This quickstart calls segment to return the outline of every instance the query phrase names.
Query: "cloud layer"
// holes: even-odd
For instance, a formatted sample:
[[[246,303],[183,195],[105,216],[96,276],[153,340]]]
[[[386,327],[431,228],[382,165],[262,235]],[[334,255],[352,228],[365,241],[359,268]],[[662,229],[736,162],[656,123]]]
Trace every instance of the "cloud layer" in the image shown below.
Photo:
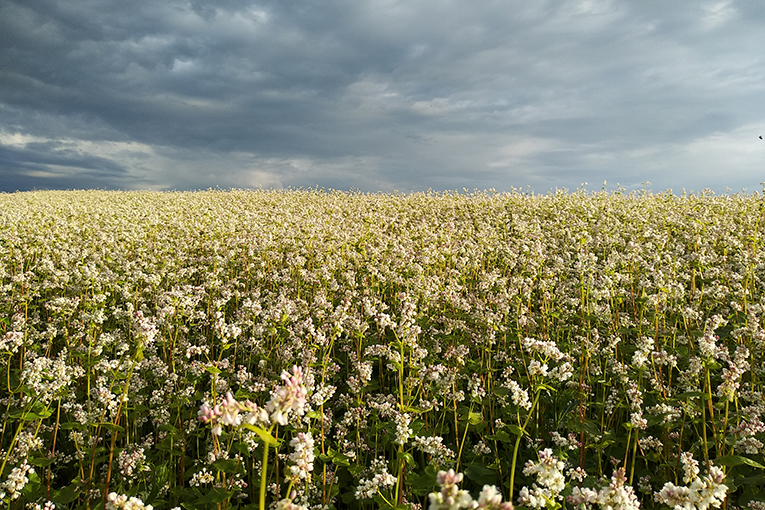
[[[320,187],[372,191],[527,187],[541,193],[553,188],[620,183],[629,189],[649,180],[653,189],[758,189],[765,176],[765,144],[757,136],[765,133],[765,73],[761,29],[765,24],[765,7],[754,1],[717,1],[688,4],[654,1],[565,1],[479,0],[469,3],[446,0],[215,0],[130,0],[6,0],[0,8],[0,191],[40,188],[193,189],[212,187]]]

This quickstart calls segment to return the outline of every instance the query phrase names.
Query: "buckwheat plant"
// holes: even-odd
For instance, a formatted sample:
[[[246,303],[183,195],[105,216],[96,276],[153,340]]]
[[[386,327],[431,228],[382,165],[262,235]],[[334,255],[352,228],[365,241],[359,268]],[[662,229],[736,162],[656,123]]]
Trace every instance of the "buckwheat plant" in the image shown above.
[[[524,190],[372,194],[317,190],[215,190],[191,192],[40,191],[0,195],[0,499],[5,507],[71,510],[150,506],[158,510],[299,509],[509,508],[510,501],[523,508],[758,508],[765,492],[765,366],[765,201],[761,192],[730,194],[614,191],[558,190],[541,196]]]
[[[459,489],[458,485],[463,479],[462,473],[455,473],[452,469],[447,472],[442,471],[437,474],[437,483],[440,487],[441,491],[430,493],[428,497],[430,502],[429,510],[456,510],[461,508],[472,509],[501,510],[513,510],[512,502],[502,502],[502,496],[497,490],[495,486],[484,485],[478,500],[474,500],[467,491]]]
[[[686,486],[676,486],[671,482],[666,482],[661,491],[655,493],[654,497],[656,501],[667,505],[675,510],[707,510],[710,506],[714,508],[720,508],[726,497],[728,487],[724,484],[725,474],[719,467],[713,465],[709,467],[707,475],[702,478],[699,477],[698,463],[691,454],[686,452],[681,457],[684,473],[683,480]]]

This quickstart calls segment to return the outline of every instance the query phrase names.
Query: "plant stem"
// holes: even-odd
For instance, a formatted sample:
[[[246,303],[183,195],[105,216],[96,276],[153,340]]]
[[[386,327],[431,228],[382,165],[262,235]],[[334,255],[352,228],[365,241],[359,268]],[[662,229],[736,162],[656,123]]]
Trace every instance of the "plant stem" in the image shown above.
[[[268,453],[269,445],[265,442],[262,444],[263,448],[263,455],[261,469],[261,479],[259,499],[259,510],[265,510],[266,507],[265,502],[266,495],[267,477],[267,471]]]
[[[517,456],[521,440],[525,432],[525,430],[536,406],[537,406],[541,392],[541,389],[535,392],[534,400],[523,425],[521,428],[521,434],[518,435],[514,447],[511,469],[509,499],[512,501],[514,490],[514,479],[517,460]],[[518,415],[519,419],[520,424],[520,415]]]

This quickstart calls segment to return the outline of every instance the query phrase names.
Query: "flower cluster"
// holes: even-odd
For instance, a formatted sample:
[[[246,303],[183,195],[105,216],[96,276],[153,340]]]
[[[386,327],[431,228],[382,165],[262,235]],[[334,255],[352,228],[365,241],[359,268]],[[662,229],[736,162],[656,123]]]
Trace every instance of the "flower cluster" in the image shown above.
[[[221,435],[223,425],[237,427],[243,423],[266,425],[272,422],[282,425],[287,425],[289,417],[293,414],[298,417],[305,415],[307,402],[307,390],[303,382],[302,368],[293,365],[291,376],[287,371],[282,371],[281,378],[286,383],[276,388],[271,394],[271,398],[264,407],[260,407],[256,404],[248,400],[242,403],[236,400],[231,392],[228,392],[222,402],[211,407],[206,404],[201,405],[198,412],[198,419],[206,424],[211,422],[213,435]],[[243,417],[241,413],[245,413]]]
[[[438,469],[464,469],[465,476],[444,472],[440,489],[427,499],[437,508],[510,507],[499,492],[528,508],[573,506],[599,509],[759,507],[751,498],[765,490],[765,482],[751,475],[765,451],[765,206],[761,195],[554,192],[543,197],[520,192],[376,194],[300,191],[231,190],[188,193],[38,192],[0,195],[0,359],[5,389],[0,395],[4,427],[0,446],[2,499],[19,508],[43,504],[43,494],[64,510],[97,505],[115,491],[109,506],[141,506],[122,493],[162,507],[205,507],[218,498],[221,507],[350,508],[423,504]],[[703,469],[690,453],[727,467]],[[477,482],[482,473],[502,482],[499,489]],[[682,486],[672,468],[683,464]]]
[[[153,510],[153,505],[145,505],[142,500],[136,497],[129,497],[123,494],[117,494],[116,492],[110,492],[107,496],[105,508],[108,510]]]
[[[20,496],[22,491],[29,481],[28,475],[34,474],[35,470],[24,460],[21,465],[13,468],[5,481],[0,486],[0,500],[4,499],[7,497],[12,501],[18,499]]]
[[[314,454],[314,440],[310,432],[300,432],[289,442],[294,451],[288,456],[291,463],[289,468],[290,472],[290,478],[294,480],[303,480],[307,478],[313,470]]]
[[[531,508],[542,508],[550,505],[554,505],[556,500],[561,499],[559,494],[565,487],[565,478],[562,472],[566,464],[554,456],[552,450],[548,448],[539,452],[538,462],[528,460],[523,470],[524,474],[528,476],[536,475],[537,483],[532,484],[531,489],[523,486],[518,497],[518,503]]]
[[[272,393],[271,398],[265,406],[268,412],[272,421],[281,425],[286,425],[288,421],[290,414],[294,413],[297,416],[301,416],[306,413],[307,397],[307,391],[303,380],[304,376],[301,367],[293,366],[291,374],[285,371],[282,372],[281,377],[285,384],[276,388]]]
[[[598,505],[601,510],[637,510],[641,507],[633,488],[626,484],[626,480],[625,468],[620,468],[613,473],[610,483],[602,488],[598,491],[590,488],[582,488],[578,486],[574,487],[571,495],[567,496],[566,500],[576,508],[585,509],[590,509],[594,505]]]
[[[720,508],[726,497],[728,488],[723,482],[726,476],[718,466],[710,465],[708,472],[702,479],[699,475],[698,462],[687,452],[681,456],[684,470],[683,480],[688,486],[675,486],[672,482],[667,482],[660,491],[655,493],[654,497],[656,501],[667,505],[675,510],[708,510],[709,507]]]
[[[293,502],[297,495],[295,490],[291,492],[290,497],[279,500],[275,505],[275,510],[308,510],[308,507],[304,505],[299,505]]]
[[[484,485],[478,499],[474,500],[468,491],[459,489],[458,484],[463,481],[463,473],[455,473],[452,469],[448,471],[440,471],[437,475],[437,482],[441,490],[429,494],[429,510],[483,509],[488,510],[513,510],[512,502],[502,501],[502,496],[495,486]]]

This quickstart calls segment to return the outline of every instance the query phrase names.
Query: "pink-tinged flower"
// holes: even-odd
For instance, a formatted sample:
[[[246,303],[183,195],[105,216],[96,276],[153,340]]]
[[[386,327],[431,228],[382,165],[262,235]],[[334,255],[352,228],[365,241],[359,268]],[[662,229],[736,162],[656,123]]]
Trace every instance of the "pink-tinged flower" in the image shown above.
[[[293,490],[288,498],[284,498],[276,503],[276,510],[308,510],[308,507],[303,505],[299,505],[293,502],[297,495],[296,491]]]
[[[221,407],[220,423],[225,424],[223,425],[237,426],[241,424],[241,418],[239,414],[240,406],[231,393],[232,392],[228,392],[224,401]]]
[[[221,412],[219,406],[215,406],[211,409],[207,404],[203,404],[198,412],[198,419],[204,423],[207,423],[211,421],[215,421],[217,417],[221,416]]]
[[[437,484],[443,487],[455,485],[461,483],[463,479],[463,473],[455,473],[454,469],[449,469],[449,471],[440,471],[437,475]]]
[[[590,508],[597,500],[598,492],[590,488],[582,488],[575,486],[572,491],[572,494],[566,497],[566,501],[577,508]]]
[[[464,490],[460,490],[457,484],[463,480],[463,473],[455,473],[453,468],[446,472],[440,471],[437,475],[437,482],[441,487],[441,492],[434,492],[429,494],[430,510],[457,510],[461,508],[470,508],[471,504],[474,503],[469,493]]]
[[[690,498],[690,491],[688,487],[682,486],[675,486],[672,482],[667,482],[660,491],[653,495],[656,502],[663,503],[676,510],[694,510],[694,506]]]
[[[270,424],[270,419],[268,413],[265,408],[259,406],[248,400],[241,406],[242,412],[248,413],[244,417],[244,422],[250,425],[259,425],[266,426]]]
[[[497,490],[495,486],[484,485],[477,501],[477,509],[492,510],[513,510],[514,508],[513,504],[507,501],[503,502],[502,499],[502,494]]]
[[[288,416],[291,411],[300,416],[305,415],[305,407],[307,403],[307,390],[303,383],[303,375],[301,367],[293,366],[291,375],[286,371],[282,371],[281,378],[285,384],[276,388],[272,393],[271,400],[266,404],[266,408],[270,415],[271,420],[282,425],[288,424]]]
[[[291,440],[290,444],[295,451],[288,457],[293,464],[289,467],[291,475],[295,479],[307,479],[311,471],[313,471],[314,453],[314,440],[310,432],[300,432]]]

